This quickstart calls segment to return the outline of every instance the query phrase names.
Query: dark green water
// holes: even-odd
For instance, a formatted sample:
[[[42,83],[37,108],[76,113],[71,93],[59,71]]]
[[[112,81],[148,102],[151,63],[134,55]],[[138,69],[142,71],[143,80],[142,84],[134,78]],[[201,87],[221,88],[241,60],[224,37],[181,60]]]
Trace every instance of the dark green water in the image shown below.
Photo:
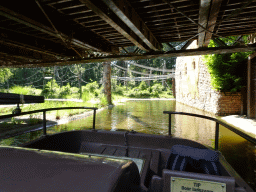
[[[113,107],[109,109],[105,109],[97,112],[96,119],[96,129],[101,129],[114,131],[123,130],[132,130],[145,133],[168,135],[168,115],[162,113],[165,111],[176,111],[201,114],[214,117],[209,113],[201,111],[179,103],[176,103],[175,100],[137,100],[135,101],[129,101]],[[244,139],[232,132],[220,126],[220,141],[219,146],[220,150],[227,160],[238,173],[254,188],[256,179],[255,175],[256,167],[255,155],[256,153],[255,146],[251,144]],[[174,136],[193,140],[201,143],[207,146],[214,148],[215,123],[208,120],[197,118],[180,115],[174,115],[172,118],[172,132]],[[90,129],[92,128],[93,117],[89,117],[84,119],[71,122],[67,124],[57,126],[48,129],[48,134],[65,131],[75,130]],[[1,141],[0,144],[5,145],[18,145],[32,140],[39,137],[42,133],[42,130],[25,134],[19,136]]]

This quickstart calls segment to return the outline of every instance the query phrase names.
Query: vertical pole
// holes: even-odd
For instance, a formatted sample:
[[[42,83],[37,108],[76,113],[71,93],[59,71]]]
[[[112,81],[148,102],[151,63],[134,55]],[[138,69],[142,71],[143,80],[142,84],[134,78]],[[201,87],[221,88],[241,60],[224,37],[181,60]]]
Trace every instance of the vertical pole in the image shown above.
[[[163,66],[163,70],[162,75],[163,75],[167,74],[165,73],[166,67],[166,61],[164,60]],[[162,79],[162,86],[165,87],[165,79]]]
[[[46,136],[47,135],[46,128],[46,111],[43,111],[43,135]]]
[[[126,62],[124,62],[126,65],[127,70],[125,70],[125,77],[126,81],[125,79],[124,83],[126,87],[126,91],[128,88],[128,81],[127,83],[128,77],[128,63]]]
[[[169,114],[169,136],[171,136],[171,114]]]
[[[219,137],[219,124],[220,123],[216,122],[215,135],[215,151],[218,151]]]
[[[79,67],[79,83],[80,95],[80,99],[82,99],[82,92],[81,79],[81,64]]]
[[[255,54],[253,54],[248,57],[248,62],[247,83],[248,81],[247,88],[247,116],[250,118],[255,118],[256,113],[255,108],[255,75],[256,77],[255,73],[256,61]]]
[[[151,68],[149,72],[150,74],[149,75],[148,86],[151,86],[151,80],[150,80],[152,76],[152,70]]]
[[[93,130],[95,130],[95,125],[96,113],[96,109],[94,109],[93,120]]]

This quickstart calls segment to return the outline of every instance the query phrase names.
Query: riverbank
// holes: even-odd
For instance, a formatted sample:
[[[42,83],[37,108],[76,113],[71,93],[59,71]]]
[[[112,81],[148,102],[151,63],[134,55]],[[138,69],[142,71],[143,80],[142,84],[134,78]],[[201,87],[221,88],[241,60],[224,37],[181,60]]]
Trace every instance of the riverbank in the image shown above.
[[[221,117],[221,119],[237,128],[238,129],[255,138],[256,138],[256,119],[250,119],[248,118],[244,115],[228,115],[230,116]]]

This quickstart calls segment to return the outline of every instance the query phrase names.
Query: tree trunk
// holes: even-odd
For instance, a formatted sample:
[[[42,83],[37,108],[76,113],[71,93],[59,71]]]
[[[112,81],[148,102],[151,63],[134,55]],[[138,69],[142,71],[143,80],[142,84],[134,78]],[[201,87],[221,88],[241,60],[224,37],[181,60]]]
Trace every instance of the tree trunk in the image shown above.
[[[104,62],[103,65],[103,71],[104,71],[103,75],[103,79],[104,93],[107,99],[108,105],[112,105],[111,90],[111,66],[111,62]]]

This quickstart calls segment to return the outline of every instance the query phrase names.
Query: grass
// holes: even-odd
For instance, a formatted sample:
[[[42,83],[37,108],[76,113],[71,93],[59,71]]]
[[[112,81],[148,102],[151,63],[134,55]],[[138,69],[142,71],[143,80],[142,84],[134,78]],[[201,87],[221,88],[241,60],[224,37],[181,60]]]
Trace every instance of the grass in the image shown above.
[[[68,107],[82,107],[80,106],[89,107],[98,107],[97,104],[93,104],[89,102],[82,102],[62,101],[46,101],[43,103],[34,104],[28,105],[21,105],[20,107],[22,110],[22,112],[37,110],[48,108]],[[67,116],[72,116],[72,115],[81,113],[85,111],[84,109],[72,109],[70,110],[65,110],[51,111],[47,112],[47,115],[54,116],[57,118],[55,119],[60,119]],[[2,115],[11,114],[12,112],[16,107],[6,107],[4,108],[0,108],[0,115]],[[43,114],[41,113],[35,113],[37,114],[32,114],[30,115],[30,119],[34,118],[35,119],[39,116]]]
[[[7,120],[0,122],[0,136],[11,134],[22,131],[27,130],[34,128],[40,124],[41,126],[42,124],[42,113],[37,113],[35,114],[31,114],[28,116],[20,116],[15,118],[11,118]],[[57,101],[45,101],[45,103],[41,103],[28,105],[21,105],[22,112],[24,112],[43,109],[48,108],[69,107],[82,107],[80,106],[89,107],[97,107],[98,104],[94,104],[89,102],[85,102]],[[68,117],[85,112],[87,110],[81,109],[73,109],[69,110],[63,110],[51,111],[47,112],[46,116],[47,120],[58,120],[63,118]],[[15,107],[7,107],[5,108],[0,108],[0,115],[11,114],[13,109],[17,108]]]

